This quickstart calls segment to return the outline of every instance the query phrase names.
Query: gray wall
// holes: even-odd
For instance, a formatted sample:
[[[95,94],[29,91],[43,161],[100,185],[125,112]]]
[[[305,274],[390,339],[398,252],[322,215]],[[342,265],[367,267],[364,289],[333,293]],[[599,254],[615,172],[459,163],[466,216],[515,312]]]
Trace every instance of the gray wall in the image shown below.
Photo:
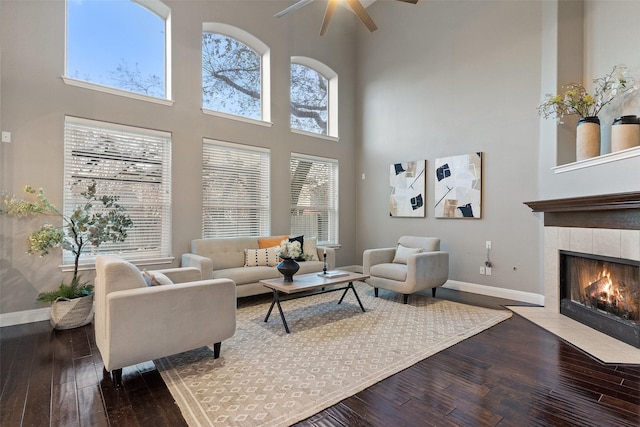
[[[614,64],[625,63],[640,78],[637,45],[640,29],[632,20],[640,14],[640,2],[606,1],[583,2],[529,1],[428,1],[411,6],[392,2],[377,2],[368,9],[381,30],[371,35],[358,34],[358,54],[359,152],[357,169],[365,178],[358,177],[358,249],[393,245],[401,234],[415,234],[441,237],[443,248],[451,253],[450,279],[512,290],[543,294],[542,269],[542,217],[523,205],[524,201],[591,194],[638,190],[638,158],[556,175],[550,168],[567,161],[561,156],[575,156],[575,129],[569,125],[559,128],[554,121],[541,119],[535,110],[545,93],[556,92],[557,85],[605,75]],[[483,151],[483,219],[434,219],[434,158]],[[390,218],[388,212],[388,169],[390,163],[427,159],[427,217],[422,219]],[[491,277],[478,274],[486,256],[485,240],[492,240],[491,259],[494,265]],[[623,112],[640,115],[637,101]]]
[[[67,86],[61,80],[64,46],[64,3],[60,1],[5,1],[0,1],[0,94],[1,130],[12,131],[13,144],[0,144],[0,190],[19,193],[24,183],[44,187],[57,204],[62,195],[62,128],[65,114],[173,132],[173,255],[177,257],[188,249],[190,240],[200,235],[200,155],[203,136],[272,148],[272,233],[288,232],[288,193],[277,189],[288,188],[288,160],[291,150],[340,159],[340,238],[338,265],[360,264],[363,249],[391,245],[403,234],[422,234],[440,237],[451,256],[451,280],[542,294],[542,218],[523,205],[524,201],[638,189],[639,162],[636,158],[560,174],[550,168],[572,160],[574,128],[538,118],[536,107],[544,95],[569,79],[589,79],[605,74],[614,64],[625,63],[640,77],[640,57],[637,53],[640,28],[635,21],[640,14],[640,1],[563,2],[550,1],[421,1],[416,5],[380,0],[368,9],[380,29],[369,34],[353,16],[339,7],[327,36],[317,37],[324,6],[318,1],[278,21],[271,16],[291,3],[287,1],[168,1],[173,11],[174,107],[166,107]],[[239,26],[272,47],[273,128],[265,128],[203,115],[200,111],[200,30],[202,21],[217,21]],[[340,143],[332,143],[290,134],[288,124],[288,62],[291,55],[308,55],[326,63],[340,75]],[[66,275],[59,270],[60,255],[39,259],[24,255],[24,238],[29,228],[0,217],[1,259],[0,272],[0,314],[40,307],[33,302],[38,291],[54,288]],[[478,151],[484,152],[483,218],[479,220],[446,220],[433,218],[433,159]],[[420,220],[388,217],[388,166],[392,162],[427,159],[427,217]],[[484,240],[492,240],[493,275],[489,277],[477,274],[486,256]],[[624,112],[640,115],[637,100]],[[603,145],[607,147],[607,128],[603,126]]]
[[[371,12],[380,29],[376,35],[359,37],[358,99],[362,106],[362,129],[359,167],[366,177],[358,182],[359,208],[358,249],[394,245],[399,235],[412,234],[440,237],[442,248],[450,253],[450,279],[542,294],[538,267],[538,221],[521,202],[537,198],[537,165],[538,117],[535,107],[539,101],[541,38],[540,32],[541,6],[539,2],[429,1],[412,6],[384,2],[371,6]],[[483,151],[483,219],[434,219],[434,160],[437,158]],[[388,212],[388,177],[389,163],[427,159],[427,218],[390,218]],[[480,276],[479,269],[486,257],[485,240],[492,240],[491,258],[494,263],[492,276]],[[392,25],[395,31],[384,31]]]
[[[321,39],[318,35],[324,9],[319,2],[280,19],[273,18],[273,14],[289,5],[290,1],[165,1],[172,8],[173,92],[174,105],[169,107],[66,85],[61,78],[64,69],[65,3],[60,0],[22,1],[2,0],[0,20],[0,42],[2,58],[1,89],[2,130],[12,131],[13,143],[1,145],[1,191],[20,194],[25,184],[44,188],[54,203],[61,207],[63,172],[63,116],[68,115],[168,131],[173,134],[173,220],[172,253],[177,267],[181,254],[189,250],[191,240],[201,236],[201,154],[203,137],[271,148],[272,170],[271,234],[286,234],[289,230],[289,156],[292,151],[340,159],[340,248],[336,261],[343,266],[355,263],[355,185],[352,167],[355,162],[354,99],[355,42],[353,35],[355,17],[345,10],[338,11],[327,35]],[[272,128],[205,115],[201,111],[201,30],[203,22],[221,22],[237,26],[259,38],[271,48],[272,76]],[[340,106],[339,143],[293,134],[289,130],[289,65],[291,56],[308,56],[323,62],[339,74]],[[44,259],[25,255],[25,236],[35,225],[0,216],[0,235],[2,246],[2,259],[0,267],[1,314],[44,307],[34,302],[38,292],[53,289],[71,274],[60,271],[61,255],[56,251]],[[86,272],[84,278],[91,278],[94,272]]]

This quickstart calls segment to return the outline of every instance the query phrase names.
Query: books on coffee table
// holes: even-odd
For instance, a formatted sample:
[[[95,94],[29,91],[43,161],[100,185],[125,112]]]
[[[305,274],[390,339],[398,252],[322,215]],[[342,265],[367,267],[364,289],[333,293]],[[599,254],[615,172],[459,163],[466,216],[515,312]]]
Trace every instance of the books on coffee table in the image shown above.
[[[327,271],[326,274],[323,272],[316,273],[319,277],[332,278],[336,278],[349,276],[350,273],[345,271],[335,270],[331,270],[333,271]]]

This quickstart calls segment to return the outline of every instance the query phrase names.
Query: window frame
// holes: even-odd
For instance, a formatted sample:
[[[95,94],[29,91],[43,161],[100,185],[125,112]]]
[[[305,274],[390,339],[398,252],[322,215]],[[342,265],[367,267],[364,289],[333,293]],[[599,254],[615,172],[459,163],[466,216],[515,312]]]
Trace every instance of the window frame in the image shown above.
[[[61,78],[66,85],[78,87],[119,96],[168,106],[172,106],[174,102],[172,99],[172,76],[171,21],[171,9],[160,0],[129,0],[142,6],[150,12],[155,14],[165,21],[165,97],[163,98],[153,96],[130,91],[115,87],[70,77],[68,71],[68,4],[69,0],[65,0],[65,33],[64,56],[64,69]]]
[[[271,149],[232,142],[203,138],[202,157],[202,186],[201,237],[206,238],[260,237],[270,235],[271,223],[271,176],[270,169]],[[221,152],[220,156],[230,153],[238,153],[242,156],[246,156],[246,160],[253,156],[258,157],[252,169],[244,168],[237,168],[235,172],[239,175],[246,177],[246,181],[258,183],[254,194],[259,203],[250,208],[247,204],[244,208],[260,210],[258,223],[252,227],[250,222],[243,223],[240,229],[236,221],[236,226],[231,232],[225,229],[223,233],[209,233],[208,222],[206,218],[207,214],[206,210],[212,207],[207,202],[208,198],[213,199],[214,195],[208,196],[206,188],[207,185],[215,186],[220,185],[213,180],[207,181],[206,176],[206,168],[216,169],[216,164],[207,165],[207,149],[212,150],[208,155],[213,156],[215,151]],[[221,200],[221,204],[235,200],[232,195],[228,201]],[[246,231],[254,227],[257,231],[253,234]],[[261,177],[256,180],[256,174]]]
[[[339,207],[339,160],[335,159],[292,152],[290,159],[290,231],[291,235],[297,235],[301,234],[311,237],[317,237],[317,245],[324,246],[339,247],[339,218],[340,214]],[[330,185],[329,193],[333,192],[332,199],[326,202],[326,210],[328,214],[327,227],[328,240],[320,240],[320,236],[312,236],[305,230],[293,229],[292,211],[302,206],[299,203],[294,206],[291,200],[291,195],[293,191],[292,173],[293,161],[302,161],[312,161],[314,163],[330,165],[331,169],[329,179],[333,181]],[[314,209],[319,208],[316,205]],[[330,220],[333,216],[333,221]]]
[[[202,101],[202,79],[201,82],[201,109],[204,114],[211,115],[258,125],[271,127],[273,124],[271,120],[271,52],[269,47],[257,37],[237,27],[219,22],[205,22],[202,26],[202,33],[217,33],[235,39],[251,48],[260,55],[261,81],[260,109],[261,119],[256,119],[230,113],[205,108]],[[200,57],[202,57],[202,44],[200,47]],[[199,67],[202,71],[202,62]]]
[[[172,199],[171,190],[172,186],[171,163],[172,139],[171,133],[167,132],[80,118],[66,115],[64,123],[64,154],[63,211],[66,216],[77,202],[69,190],[69,184],[74,176],[82,172],[78,167],[73,167],[73,150],[79,147],[86,149],[90,145],[84,143],[81,138],[76,139],[71,134],[76,128],[79,132],[84,129],[102,133],[106,133],[113,137],[120,135],[119,139],[124,140],[123,135],[132,135],[127,141],[128,145],[134,139],[147,138],[155,141],[160,145],[167,143],[161,155],[161,164],[162,176],[160,186],[161,199],[157,205],[162,214],[160,221],[162,230],[159,237],[159,247],[156,251],[133,254],[131,253],[115,253],[137,265],[171,263],[175,258],[171,255],[172,245],[172,222],[171,207]],[[95,258],[99,254],[116,252],[98,251],[98,254],[91,254],[81,255],[79,270],[89,270],[94,268]],[[73,255],[62,251],[62,271],[74,271]],[[94,180],[99,183],[102,179],[88,175],[82,179],[90,182]],[[128,200],[120,198],[119,203],[126,206]],[[134,148],[135,153],[141,152],[140,148]],[[134,218],[133,230],[137,226]],[[126,239],[122,245],[127,246]],[[131,239],[131,228],[128,233]]]
[[[339,124],[338,115],[339,105],[338,77],[337,73],[325,64],[312,58],[303,56],[292,56],[290,63],[304,66],[312,69],[320,74],[327,79],[328,83],[327,110],[328,108],[327,121],[327,135],[315,133],[293,128],[291,128],[291,121],[289,117],[289,125],[291,132],[299,134],[321,138],[333,141],[339,141]],[[291,93],[291,88],[289,88],[289,97]]]

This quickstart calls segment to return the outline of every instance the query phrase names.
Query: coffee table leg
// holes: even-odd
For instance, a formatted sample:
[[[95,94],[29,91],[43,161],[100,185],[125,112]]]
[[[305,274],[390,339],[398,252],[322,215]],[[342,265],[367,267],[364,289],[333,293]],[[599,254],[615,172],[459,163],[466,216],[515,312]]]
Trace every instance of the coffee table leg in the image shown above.
[[[266,316],[264,322],[267,322],[270,315],[275,304],[276,305],[277,305],[284,327],[287,333],[290,333],[290,331],[284,315],[283,311],[281,307],[279,296],[279,292],[278,291],[274,289],[273,292],[273,300]]]
[[[365,312],[365,308],[364,308],[352,282],[349,282],[348,286],[345,289],[338,303],[339,304],[341,304],[345,296],[349,289],[353,290],[353,292],[360,306],[362,311]]]
[[[273,297],[272,302],[265,318],[264,320],[265,324],[268,320],[275,304],[277,299],[277,292],[276,290],[272,290],[273,292]]]

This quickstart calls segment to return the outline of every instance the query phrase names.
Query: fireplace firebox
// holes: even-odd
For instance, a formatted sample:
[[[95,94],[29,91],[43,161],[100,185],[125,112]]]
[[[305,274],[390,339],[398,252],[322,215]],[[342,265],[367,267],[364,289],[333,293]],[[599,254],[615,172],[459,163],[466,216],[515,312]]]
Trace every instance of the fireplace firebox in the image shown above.
[[[640,262],[629,260],[560,250],[560,313],[640,349]]]

